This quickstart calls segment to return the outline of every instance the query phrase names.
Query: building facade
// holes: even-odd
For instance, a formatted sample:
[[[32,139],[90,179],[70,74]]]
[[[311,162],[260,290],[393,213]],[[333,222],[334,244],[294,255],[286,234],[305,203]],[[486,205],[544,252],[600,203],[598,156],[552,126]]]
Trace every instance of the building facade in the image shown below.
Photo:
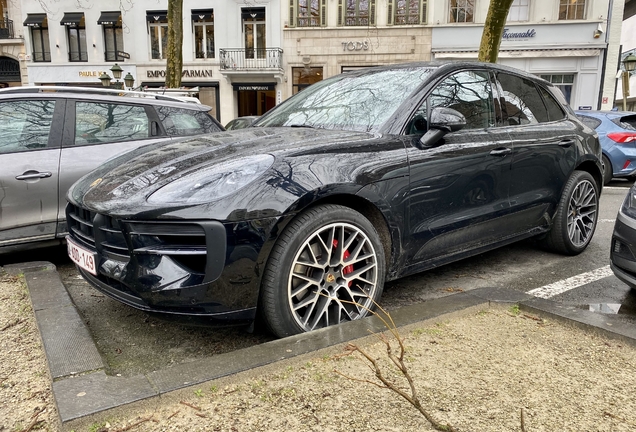
[[[165,82],[167,31],[167,1],[137,0],[131,3],[107,0],[92,4],[83,1],[65,0],[22,1],[22,21],[27,49],[27,83],[33,85],[61,85],[102,86],[99,77],[117,63],[123,70],[123,75],[130,73],[135,79],[135,87],[162,87]],[[212,114],[224,123],[240,115],[260,115],[277,103],[276,92],[283,80],[280,8],[278,0],[260,0],[247,4],[242,1],[215,0],[209,1],[183,0],[183,66],[182,85],[187,88],[197,88],[200,100],[213,108]],[[119,9],[123,5],[129,5],[128,9]]]
[[[290,0],[282,3],[278,0],[183,0],[183,87],[197,89],[200,100],[214,108],[212,113],[224,124],[238,116],[262,114],[283,100],[321,79],[359,68],[412,61],[476,59],[489,0]],[[25,41],[11,55],[20,63],[20,82],[32,85],[75,85],[100,86],[99,77],[116,63],[135,78],[135,86],[162,87],[165,80],[165,50],[167,38],[167,0],[137,0],[131,3],[109,0],[93,3],[86,0],[23,0],[14,7],[14,26],[21,30]],[[623,0],[514,0],[501,46],[500,62],[544,77],[560,87],[574,108],[611,109],[616,85],[615,72],[618,66]]]
[[[1,0],[3,14],[0,17],[0,88],[23,85],[27,83],[25,79],[27,73],[26,68],[27,66],[22,24],[19,20],[21,16],[20,3],[5,0]]]

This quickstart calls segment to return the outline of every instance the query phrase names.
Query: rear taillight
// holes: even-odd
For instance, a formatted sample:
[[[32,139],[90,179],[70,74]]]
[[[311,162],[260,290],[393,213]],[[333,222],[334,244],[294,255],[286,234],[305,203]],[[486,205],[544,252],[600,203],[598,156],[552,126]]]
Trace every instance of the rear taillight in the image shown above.
[[[617,143],[624,143],[635,142],[636,140],[636,132],[615,132],[613,133],[609,133],[608,132],[607,137]]]

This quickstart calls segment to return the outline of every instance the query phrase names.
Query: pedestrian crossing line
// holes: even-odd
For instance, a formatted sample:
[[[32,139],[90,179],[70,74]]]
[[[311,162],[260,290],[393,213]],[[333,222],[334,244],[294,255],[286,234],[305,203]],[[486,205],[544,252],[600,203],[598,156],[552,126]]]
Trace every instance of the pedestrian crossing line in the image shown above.
[[[547,299],[557,295],[592,282],[599,280],[612,275],[613,273],[611,270],[609,265],[584,273],[531,290],[525,293],[537,297]]]

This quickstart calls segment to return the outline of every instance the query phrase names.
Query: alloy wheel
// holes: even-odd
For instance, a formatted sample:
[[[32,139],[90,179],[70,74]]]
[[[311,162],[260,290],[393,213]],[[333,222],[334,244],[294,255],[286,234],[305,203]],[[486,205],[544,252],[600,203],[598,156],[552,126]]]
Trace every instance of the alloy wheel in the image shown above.
[[[597,214],[597,198],[594,186],[589,180],[584,180],[577,184],[570,198],[568,209],[568,218],[567,223],[568,235],[572,243],[578,247],[585,245],[590,239],[593,233]]]

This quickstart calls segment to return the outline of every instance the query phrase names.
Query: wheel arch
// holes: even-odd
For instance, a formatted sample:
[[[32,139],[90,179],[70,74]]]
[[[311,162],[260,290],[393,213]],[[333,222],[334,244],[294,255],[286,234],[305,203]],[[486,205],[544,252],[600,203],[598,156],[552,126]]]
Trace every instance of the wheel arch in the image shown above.
[[[599,167],[597,163],[591,160],[587,160],[579,164],[576,168],[578,170],[588,172],[594,179],[597,185],[599,192],[602,191],[603,185],[603,172]]]

